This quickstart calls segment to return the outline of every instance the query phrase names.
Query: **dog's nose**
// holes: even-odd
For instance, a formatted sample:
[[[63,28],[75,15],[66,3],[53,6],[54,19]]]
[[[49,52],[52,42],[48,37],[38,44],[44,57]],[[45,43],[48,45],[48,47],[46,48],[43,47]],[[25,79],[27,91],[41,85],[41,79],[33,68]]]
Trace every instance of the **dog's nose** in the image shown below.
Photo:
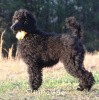
[[[22,25],[20,23],[16,23],[14,24],[10,27],[11,29],[11,30],[15,31],[20,30]]]

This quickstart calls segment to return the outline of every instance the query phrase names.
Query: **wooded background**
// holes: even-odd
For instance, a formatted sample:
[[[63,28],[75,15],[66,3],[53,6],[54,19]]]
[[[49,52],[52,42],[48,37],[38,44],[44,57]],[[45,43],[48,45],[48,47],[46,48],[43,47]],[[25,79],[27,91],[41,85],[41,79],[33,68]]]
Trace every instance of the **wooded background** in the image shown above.
[[[36,17],[38,26],[45,31],[51,32],[55,32],[59,34],[63,33],[65,29],[64,24],[65,18],[71,16],[75,16],[79,22],[80,22],[84,29],[84,43],[86,46],[88,51],[92,51],[99,50],[99,0],[0,0],[0,31],[1,33],[8,24],[9,28],[12,22],[12,18],[13,14],[14,13],[16,9],[17,10],[21,8],[24,8],[30,10],[35,16]]]

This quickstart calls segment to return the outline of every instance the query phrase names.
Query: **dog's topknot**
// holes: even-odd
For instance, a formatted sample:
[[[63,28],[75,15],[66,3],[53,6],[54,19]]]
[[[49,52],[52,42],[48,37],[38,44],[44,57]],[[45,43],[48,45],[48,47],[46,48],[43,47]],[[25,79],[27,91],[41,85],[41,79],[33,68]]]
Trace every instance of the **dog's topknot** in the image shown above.
[[[13,18],[13,20],[17,18],[18,19],[20,19],[28,16],[28,18],[34,18],[32,14],[32,13],[25,9],[20,9],[17,11],[15,11]],[[36,20],[35,19],[35,21],[36,21]]]

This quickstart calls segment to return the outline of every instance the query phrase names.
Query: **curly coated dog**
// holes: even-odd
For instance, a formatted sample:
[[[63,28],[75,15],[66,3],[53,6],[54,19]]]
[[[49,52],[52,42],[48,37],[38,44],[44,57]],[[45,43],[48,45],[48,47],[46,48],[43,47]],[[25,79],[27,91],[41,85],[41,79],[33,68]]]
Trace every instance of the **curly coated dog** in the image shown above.
[[[29,80],[32,90],[38,90],[42,83],[42,69],[47,66],[48,67],[52,66],[60,61],[64,64],[64,66],[68,73],[75,77],[79,79],[79,88],[76,89],[82,91],[85,89],[89,91],[91,89],[95,82],[94,78],[91,72],[89,72],[83,67],[83,63],[85,51],[81,40],[82,34],[81,26],[77,23],[75,18],[74,17],[70,17],[66,19],[66,26],[71,29],[72,35],[61,34],[61,35],[54,34],[50,34],[42,31],[37,27],[36,21],[34,17],[30,12],[25,9],[21,9],[17,11],[15,11],[13,18],[13,23],[11,27],[14,32],[15,32],[16,36],[19,40],[18,47],[18,49],[20,56],[27,65],[28,66]]]

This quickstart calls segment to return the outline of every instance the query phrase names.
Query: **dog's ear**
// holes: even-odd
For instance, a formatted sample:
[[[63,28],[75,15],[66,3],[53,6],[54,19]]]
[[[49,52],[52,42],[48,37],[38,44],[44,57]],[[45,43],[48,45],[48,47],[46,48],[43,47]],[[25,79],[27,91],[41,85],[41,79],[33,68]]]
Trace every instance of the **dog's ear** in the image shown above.
[[[28,19],[29,19],[34,22],[35,24],[36,22],[36,20],[34,15],[30,12],[26,12],[28,11],[24,12],[24,16]],[[31,19],[32,19],[33,20],[31,20]]]
[[[35,16],[31,13],[28,13],[27,16],[32,22],[33,23],[37,24],[36,23],[36,19]]]

